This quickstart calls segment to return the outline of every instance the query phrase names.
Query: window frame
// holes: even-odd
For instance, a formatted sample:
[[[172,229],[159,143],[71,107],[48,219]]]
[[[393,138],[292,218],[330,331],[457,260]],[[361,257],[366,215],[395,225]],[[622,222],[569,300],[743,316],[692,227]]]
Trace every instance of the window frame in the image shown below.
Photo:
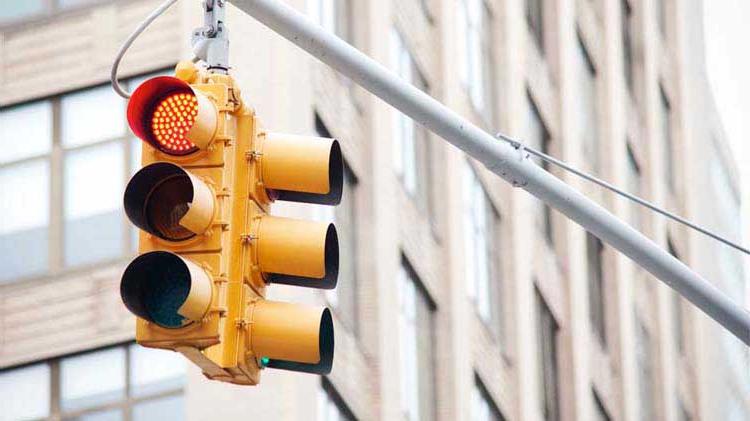
[[[550,155],[553,140],[548,127],[536,102],[533,97],[530,87],[526,88],[526,98],[529,113],[527,117],[533,119],[532,123],[539,129],[541,136],[539,139],[539,144],[535,144],[537,139],[533,139],[534,143],[532,146],[536,147],[544,154]],[[554,237],[554,230],[552,212],[552,208],[546,202],[538,201],[537,206],[541,208],[541,212],[535,214],[534,226],[540,228],[546,242],[553,251],[555,246]],[[539,165],[547,172],[551,172],[551,166],[549,162],[545,160],[535,157],[530,158]],[[530,136],[529,132],[526,136]]]
[[[472,405],[471,409],[472,413],[472,420],[476,421],[476,415],[474,405],[476,403],[475,399],[480,397],[489,411],[490,420],[499,421],[505,421],[505,417],[497,404],[488,391],[484,383],[476,372],[474,374],[474,382],[472,390]]]
[[[558,357],[560,327],[546,300],[540,290],[535,286],[536,315],[537,343],[537,361],[539,380],[539,395],[542,413],[545,420],[550,421],[557,421],[561,419],[561,407],[559,381],[559,364]]]
[[[333,384],[327,377],[321,375],[320,393],[324,394],[327,403],[332,403],[338,411],[338,421],[357,421],[357,418]],[[317,421],[328,421],[326,419]],[[322,408],[318,407],[319,412]],[[319,406],[321,402],[317,402]]]
[[[630,141],[626,139],[626,183],[630,194],[641,197],[642,193],[643,179],[643,173],[634,149]],[[629,203],[630,220],[631,224],[640,232],[643,228],[643,219],[641,205],[633,202]]]
[[[660,135],[662,143],[662,165],[665,167],[662,169],[669,192],[673,194],[677,192],[676,183],[676,169],[674,160],[675,140],[672,126],[673,120],[673,110],[671,101],[663,83],[659,82],[659,100],[658,104],[659,112]]]
[[[64,146],[62,136],[62,101],[64,97],[108,86],[109,81],[73,90],[61,92],[51,96],[33,99],[0,107],[0,112],[20,106],[47,101],[51,106],[51,145],[50,152],[0,164],[0,170],[19,164],[45,158],[49,166],[49,192],[50,190],[47,231],[48,240],[47,245],[48,258],[46,270],[2,281],[0,285],[14,284],[79,272],[125,260],[137,251],[137,237],[133,235],[134,228],[121,208],[122,226],[122,254],[114,257],[80,264],[67,265],[65,261],[66,249],[65,245],[66,239],[65,190],[65,165],[66,157],[75,152],[110,144],[121,143],[123,151],[122,156],[124,171],[121,175],[123,189],[133,172],[134,156],[138,152],[134,149],[141,146],[140,141],[133,143],[133,139],[137,139],[131,132],[123,117],[123,131],[120,136],[108,137],[80,145]],[[127,86],[146,77],[170,71],[172,67],[152,70],[128,78],[123,81]]]
[[[652,338],[651,334],[646,324],[637,315],[635,318],[635,348],[636,365],[638,368],[638,384],[639,414],[641,419],[653,419],[656,415],[656,409],[654,391],[654,373],[653,351],[654,353]]]
[[[582,108],[587,108],[577,110],[582,115],[588,115],[591,125],[582,124],[578,129],[578,134],[581,138],[584,154],[587,159],[589,166],[594,173],[599,173],[601,169],[601,144],[600,140],[601,132],[601,128],[599,118],[599,73],[595,63],[580,31],[576,29],[576,56],[580,55],[580,59],[577,58],[576,61],[581,60],[585,69],[585,72],[578,72],[577,80],[578,88],[582,91],[587,91],[591,88],[591,93],[590,104],[588,99],[577,104]],[[583,118],[579,117],[579,124],[583,122]],[[587,86],[581,86],[584,82]],[[580,94],[582,98],[586,95]]]
[[[621,25],[623,68],[627,89],[631,95],[635,89],[635,78],[633,38],[633,9],[630,0],[620,0],[621,4]]]
[[[69,419],[110,410],[119,410],[122,415],[122,421],[128,421],[133,419],[133,410],[138,404],[156,401],[166,398],[184,396],[185,385],[150,394],[138,395],[134,394],[132,388],[132,347],[139,345],[132,341],[127,341],[111,345],[89,349],[79,352],[64,355],[40,361],[36,361],[21,365],[0,369],[0,375],[18,369],[40,365],[46,365],[49,369],[49,394],[48,415],[42,419]],[[121,398],[111,402],[97,404],[80,409],[62,410],[62,375],[61,364],[64,360],[77,357],[115,349],[124,349],[124,371],[123,375],[124,385],[123,394]],[[187,379],[187,370],[184,378]]]
[[[606,293],[604,273],[604,245],[602,241],[591,233],[587,232],[586,236],[587,274],[589,294],[589,319],[593,331],[596,335],[603,349],[606,349],[608,344],[606,323],[607,319],[606,314]]]
[[[496,106],[497,108],[495,75],[496,63],[493,48],[494,44],[493,17],[492,11],[485,0],[459,0],[459,13],[460,25],[465,30],[460,35],[463,42],[463,53],[461,71],[461,78],[468,95],[470,104],[483,123],[490,128],[494,128],[496,119]],[[473,6],[479,9],[475,22],[472,18],[471,6],[468,2],[474,2]],[[476,71],[472,72],[472,67],[476,67]]]
[[[592,389],[592,395],[594,403],[594,408],[596,412],[598,421],[611,421],[611,417],[604,404],[604,403],[599,394],[593,387]]]
[[[467,272],[467,278],[472,284],[467,288],[468,296],[479,318],[493,335],[497,341],[501,342],[505,332],[505,325],[503,293],[504,275],[502,233],[503,218],[493,201],[485,185],[468,157],[464,163],[465,167],[463,176],[471,179],[465,181],[464,190],[468,187],[472,190],[463,192],[466,198],[463,202],[465,207],[463,211],[464,225],[465,239],[464,251],[466,261],[472,261],[471,265],[466,264]],[[486,268],[482,269],[478,266],[477,241],[471,244],[468,235],[472,235],[476,231],[481,231],[485,233],[484,253],[486,253]],[[480,285],[481,277],[476,273],[469,273],[469,267],[477,271],[486,270],[486,286]],[[475,205],[483,207],[481,211],[484,221],[475,220],[476,212]],[[474,200],[475,194],[480,194],[483,199],[483,203],[479,204]],[[487,305],[489,314],[483,314],[482,305]],[[480,303],[480,296],[486,297],[486,304]],[[475,254],[470,256],[469,250]],[[484,294],[479,290],[484,289]]]
[[[46,269],[36,272],[27,273],[14,278],[7,279],[0,281],[0,285],[11,284],[21,281],[45,276],[52,271],[54,251],[52,246],[55,238],[53,229],[55,202],[55,172],[59,163],[56,159],[57,120],[58,108],[54,98],[40,98],[0,107],[0,113],[10,111],[14,109],[39,103],[46,103],[49,109],[48,119],[50,124],[49,133],[49,147],[45,152],[33,154],[22,158],[5,162],[0,162],[0,171],[9,170],[38,162],[45,163],[47,170],[47,178],[46,183],[48,196],[46,200],[47,209],[46,224],[37,228],[46,230],[46,249],[47,262],[43,265]],[[12,232],[7,235],[15,234]]]
[[[415,352],[413,369],[416,373],[412,386],[416,386],[416,413],[411,412],[413,408],[408,408],[409,402],[406,398],[408,390],[401,394],[400,412],[405,420],[431,419],[436,413],[437,409],[434,404],[437,393],[435,380],[436,362],[436,342],[435,331],[437,306],[422,282],[416,271],[405,255],[402,254],[397,281],[411,282],[413,288],[414,308]],[[405,369],[409,362],[407,356],[401,354],[405,347],[404,340],[406,333],[402,324],[405,319],[403,306],[405,302],[405,285],[398,284],[397,289],[401,295],[399,298],[398,329],[399,340],[400,388],[408,387]],[[420,332],[424,334],[425,329],[429,335],[429,346],[424,350],[420,348]],[[427,312],[427,319],[420,319],[420,308],[422,304]],[[429,409],[431,416],[425,417],[424,409]],[[423,373],[421,369],[425,364],[428,368],[427,373]],[[426,330],[420,323],[428,323]],[[427,386],[430,390],[425,390],[422,386]],[[425,357],[428,361],[422,361]],[[401,273],[405,274],[403,279]],[[410,416],[415,415],[416,419]]]
[[[342,296],[339,289],[325,290],[323,293],[327,302],[338,316],[341,322],[345,324],[357,338],[360,334],[359,305],[359,283],[360,275],[358,265],[358,255],[360,248],[360,242],[358,222],[358,216],[360,212],[358,199],[359,179],[345,157],[343,157],[343,184],[342,203],[349,202],[351,213],[351,224],[348,228],[352,238],[351,252],[350,256],[351,264],[351,279],[346,279],[352,287],[350,308],[351,312],[346,312],[341,300]],[[317,136],[336,139],[330,132],[319,112],[313,111],[315,132]],[[340,228],[341,215],[343,215],[347,208],[341,205],[334,207],[323,205],[316,205],[329,211],[336,228]],[[344,197],[350,189],[352,193],[350,198]],[[341,231],[338,238],[342,238]]]
[[[525,0],[525,20],[534,42],[542,56],[545,56],[546,45],[544,37],[545,33],[544,10],[545,10],[544,6],[545,0]]]
[[[30,24],[36,22],[42,22],[56,17],[63,14],[79,12],[99,6],[117,2],[118,0],[88,0],[81,4],[65,7],[61,5],[61,0],[42,0],[41,10],[37,12],[14,18],[0,19],[0,32],[9,31],[17,28],[26,27]]]
[[[429,131],[401,112],[394,108],[392,121],[394,134],[394,160],[396,164],[395,172],[406,192],[416,203],[420,211],[427,214],[431,224],[435,224],[433,184],[432,149],[432,141]],[[429,83],[420,68],[413,53],[408,44],[407,39],[395,24],[391,27],[391,60],[397,74],[402,78],[424,92],[429,93],[430,89]]]

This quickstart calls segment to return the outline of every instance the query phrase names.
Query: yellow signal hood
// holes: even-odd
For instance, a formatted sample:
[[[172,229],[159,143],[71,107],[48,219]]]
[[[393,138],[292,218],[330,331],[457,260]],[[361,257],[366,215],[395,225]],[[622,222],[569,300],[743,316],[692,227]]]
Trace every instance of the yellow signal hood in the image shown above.
[[[339,142],[334,139],[274,133],[266,133],[265,136],[261,135],[257,147],[261,153],[260,166],[261,180],[266,189],[270,190],[269,195],[272,199],[318,204],[335,205],[340,204],[343,185],[343,162]]]

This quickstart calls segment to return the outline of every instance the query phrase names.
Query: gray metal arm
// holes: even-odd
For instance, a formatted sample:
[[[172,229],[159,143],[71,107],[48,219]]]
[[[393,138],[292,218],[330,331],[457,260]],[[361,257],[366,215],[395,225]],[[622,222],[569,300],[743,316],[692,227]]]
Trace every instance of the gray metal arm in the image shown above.
[[[428,95],[397,77],[384,67],[334,35],[314,24],[302,14],[278,0],[231,0],[234,5],[334,69],[348,77],[358,84],[485,165],[488,169],[514,185],[519,186],[567,216],[589,231],[621,252],[671,287],[731,332],[746,344],[750,346],[750,313],[731,300],[715,287],[643,235],[582,194],[526,159],[521,159],[519,151],[493,137]]]

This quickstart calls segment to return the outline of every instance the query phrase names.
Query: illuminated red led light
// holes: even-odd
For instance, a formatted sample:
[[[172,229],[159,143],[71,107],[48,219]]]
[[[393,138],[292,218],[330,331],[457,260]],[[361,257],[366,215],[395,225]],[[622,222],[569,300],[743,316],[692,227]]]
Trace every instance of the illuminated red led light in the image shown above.
[[[189,131],[192,127],[198,113],[198,105],[197,98],[192,93],[175,93],[166,97],[159,102],[154,109],[151,119],[151,128],[158,147],[167,153],[171,152],[180,155],[193,151],[196,147],[186,136]]]

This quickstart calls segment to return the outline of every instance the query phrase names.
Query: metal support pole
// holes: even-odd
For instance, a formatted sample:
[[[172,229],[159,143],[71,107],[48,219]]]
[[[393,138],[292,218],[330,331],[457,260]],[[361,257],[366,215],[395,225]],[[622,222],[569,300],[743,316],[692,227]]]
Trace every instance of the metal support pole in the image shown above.
[[[522,188],[570,218],[587,230],[623,253],[686,298],[748,345],[750,345],[750,312],[737,305],[718,289],[643,235],[582,194],[528,160],[521,158],[518,150],[488,134],[428,95],[394,75],[384,67],[334,35],[311,22],[302,14],[279,0],[231,0],[234,5],[334,69],[348,77],[358,84],[482,163],[491,171],[514,185]]]
[[[229,46],[229,42],[227,30],[225,23],[226,0],[203,0],[202,5],[204,16],[204,26],[196,29],[193,31],[191,43],[193,47],[193,52],[197,59],[204,61],[207,65],[210,72],[226,74],[229,68],[228,54]]]

